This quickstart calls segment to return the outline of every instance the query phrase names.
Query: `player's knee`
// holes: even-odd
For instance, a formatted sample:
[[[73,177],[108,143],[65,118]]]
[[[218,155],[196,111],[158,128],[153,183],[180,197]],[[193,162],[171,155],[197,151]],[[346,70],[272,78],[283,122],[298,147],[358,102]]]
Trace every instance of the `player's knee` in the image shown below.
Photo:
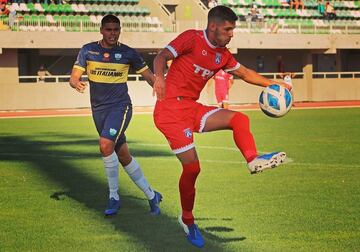
[[[99,143],[99,147],[100,151],[104,157],[111,155],[114,151],[114,144],[110,141],[105,141],[101,139],[100,139]]]
[[[200,170],[200,165],[198,159],[197,161],[187,164],[183,164],[183,172],[189,175],[191,175],[197,177],[197,176],[200,172],[201,168]]]
[[[231,129],[238,128],[245,130],[249,130],[250,126],[250,121],[247,115],[237,112],[232,118],[230,122]]]

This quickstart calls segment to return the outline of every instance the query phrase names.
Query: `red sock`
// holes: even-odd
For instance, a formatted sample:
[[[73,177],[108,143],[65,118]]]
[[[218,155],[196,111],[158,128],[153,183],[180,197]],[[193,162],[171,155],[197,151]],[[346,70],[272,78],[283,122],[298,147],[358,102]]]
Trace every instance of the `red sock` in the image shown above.
[[[187,225],[192,225],[194,222],[194,218],[192,212],[194,206],[195,196],[195,185],[196,179],[200,171],[200,165],[198,160],[194,162],[189,164],[183,164],[183,171],[180,178],[179,183],[180,196],[182,209],[182,218],[183,222]]]
[[[233,137],[235,142],[237,146],[240,150],[247,162],[251,161],[257,156],[257,152],[255,142],[253,136],[250,131],[249,120],[247,116],[241,113],[237,112],[233,117],[230,122],[230,126],[232,127],[233,131]]]

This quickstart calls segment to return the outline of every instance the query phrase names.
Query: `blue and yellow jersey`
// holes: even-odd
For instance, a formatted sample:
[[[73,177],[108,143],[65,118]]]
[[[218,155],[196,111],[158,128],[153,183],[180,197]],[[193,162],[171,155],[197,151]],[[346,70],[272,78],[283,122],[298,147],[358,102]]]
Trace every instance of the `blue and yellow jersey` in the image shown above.
[[[129,104],[131,101],[128,92],[127,82],[129,69],[130,67],[136,71],[136,73],[141,73],[148,68],[141,56],[132,48],[131,48],[126,45],[118,43],[118,45],[112,48],[102,48],[100,41],[86,44],[81,49],[75,62],[74,67],[87,73],[90,86],[90,97],[92,109],[95,111],[106,109],[113,106]]]

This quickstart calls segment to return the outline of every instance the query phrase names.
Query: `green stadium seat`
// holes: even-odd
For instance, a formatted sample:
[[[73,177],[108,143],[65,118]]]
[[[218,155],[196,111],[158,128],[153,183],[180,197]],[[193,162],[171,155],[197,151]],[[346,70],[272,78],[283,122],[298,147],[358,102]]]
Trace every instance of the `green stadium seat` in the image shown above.
[[[73,11],[73,9],[72,9],[70,4],[64,4],[62,8],[62,11],[66,13],[72,13]]]
[[[36,12],[37,10],[35,8],[34,3],[30,2],[31,3],[27,3],[27,8],[28,8],[30,12]]]

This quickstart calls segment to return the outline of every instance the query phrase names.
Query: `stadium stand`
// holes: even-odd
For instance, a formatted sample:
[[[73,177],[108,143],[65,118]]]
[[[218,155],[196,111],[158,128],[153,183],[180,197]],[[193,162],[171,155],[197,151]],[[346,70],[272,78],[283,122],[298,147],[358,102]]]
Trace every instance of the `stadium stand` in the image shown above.
[[[310,0],[304,1],[305,6],[304,10],[298,10],[290,9],[288,5],[279,0],[219,0],[219,3],[232,8],[239,17],[239,23],[237,26],[237,32],[247,33],[251,32],[255,33],[259,33],[263,32],[282,33],[328,34],[335,33],[360,34],[360,1],[331,1],[335,8],[337,17],[335,20],[324,20],[324,18],[319,12],[317,8],[319,3],[315,0]],[[259,13],[265,18],[260,22],[254,22],[247,18],[250,13],[250,9],[255,4]]]
[[[103,15],[110,13],[119,16],[122,21],[122,27],[124,31],[145,32],[163,32],[162,22],[158,18],[150,16],[150,11],[147,7],[139,5],[139,0],[101,0],[97,1],[91,0],[85,0],[81,1],[71,0],[67,3],[59,4],[52,3],[48,4],[35,2],[30,0],[26,3],[12,3],[10,8],[18,13],[18,19],[15,24],[11,29],[15,31],[52,31],[85,32],[98,31],[100,21]],[[4,23],[8,22],[7,18],[3,18]]]
[[[41,3],[36,0],[30,0],[25,3],[12,3],[11,8],[17,12],[19,18],[11,28],[12,30],[29,31],[56,31],[79,32],[87,32],[98,31],[99,27],[99,21],[104,14],[110,13],[119,16],[122,21],[122,26],[124,31],[135,32],[161,32],[174,30],[163,28],[162,20],[156,16],[152,16],[148,7],[142,6],[138,0],[71,0],[62,4],[49,3],[51,4]],[[360,34],[360,1],[331,1],[336,11],[336,20],[326,20],[323,15],[318,11],[318,0],[308,0],[304,1],[305,9],[301,10],[290,9],[286,1],[278,0],[218,0],[218,4],[220,4],[231,7],[239,17],[236,31],[242,33],[266,33],[321,34]],[[250,11],[255,3],[260,18],[256,20],[249,18]],[[8,20],[3,18],[3,22],[6,24]]]

